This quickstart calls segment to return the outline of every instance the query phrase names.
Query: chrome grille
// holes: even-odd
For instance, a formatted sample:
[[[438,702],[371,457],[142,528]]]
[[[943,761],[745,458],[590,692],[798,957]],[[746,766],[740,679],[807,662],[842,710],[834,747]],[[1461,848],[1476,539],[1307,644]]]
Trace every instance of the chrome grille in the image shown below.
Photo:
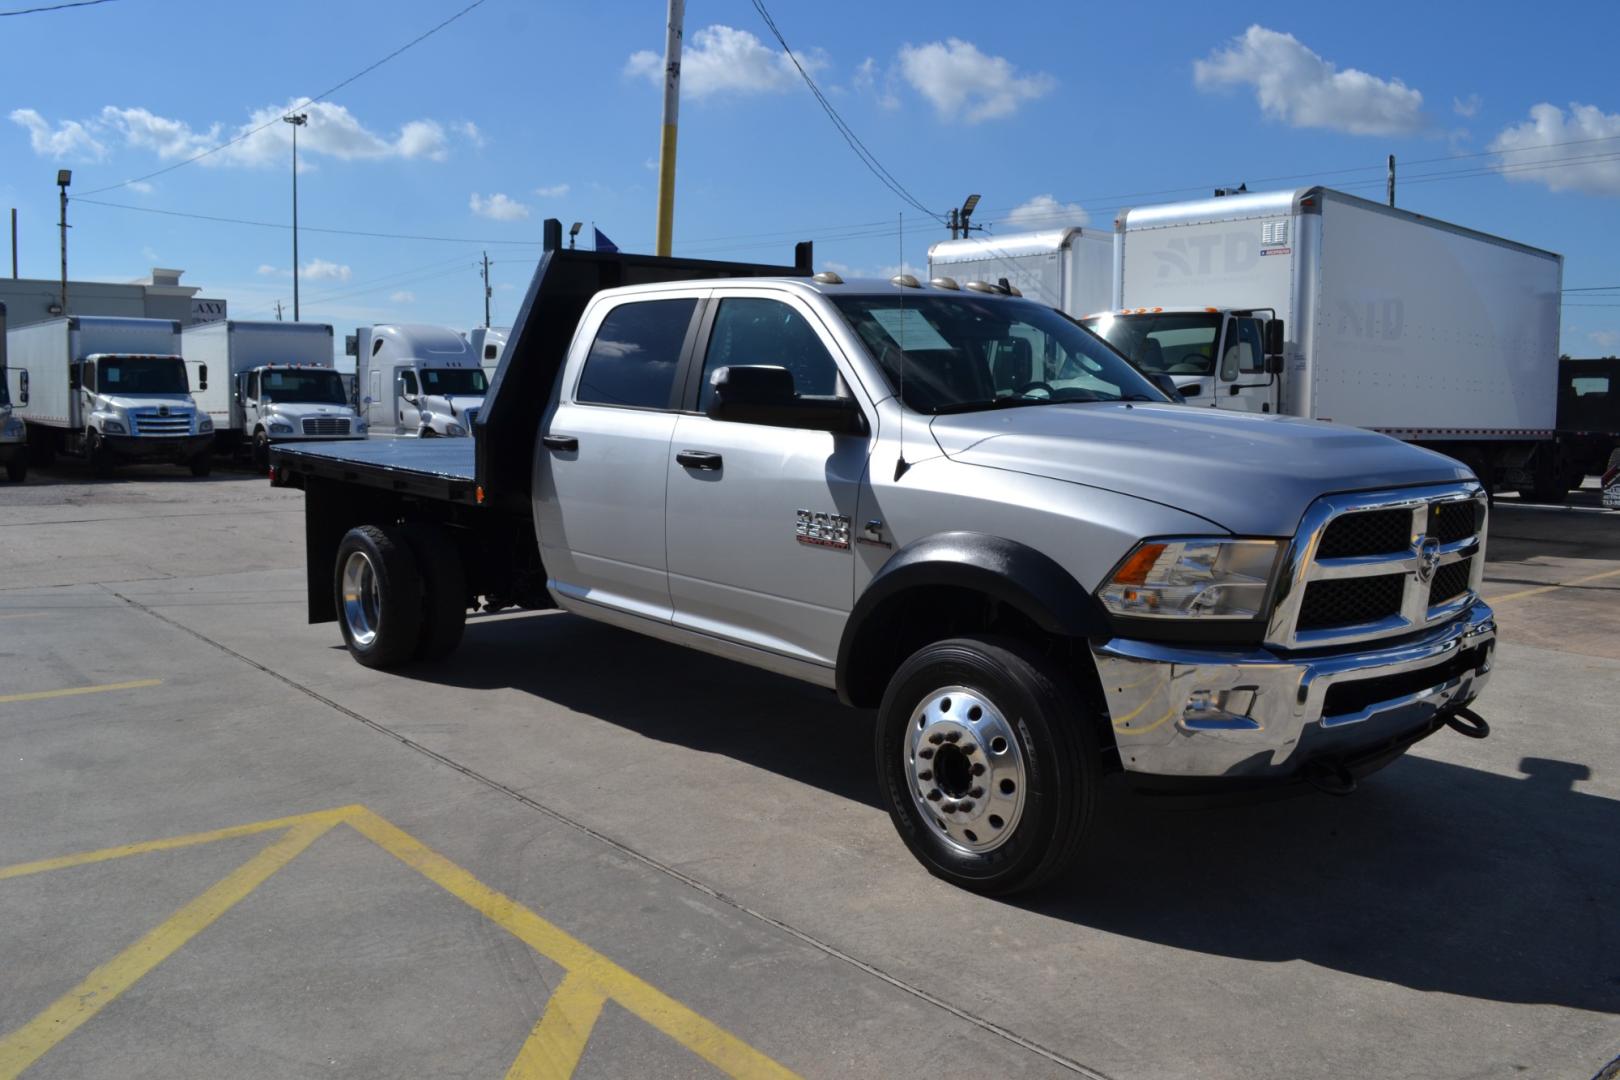
[[[1268,643],[1282,648],[1310,648],[1359,642],[1402,635],[1448,619],[1474,602],[1482,572],[1487,509],[1482,488],[1474,483],[1325,497],[1310,506],[1287,556],[1267,634]]]
[[[138,410],[131,414],[134,425],[133,434],[141,436],[185,436],[191,434],[191,417],[189,413],[181,412],[162,415],[156,410]]]
[[[316,417],[302,419],[302,433],[307,436],[345,436],[349,434],[350,422],[347,418],[331,417]]]

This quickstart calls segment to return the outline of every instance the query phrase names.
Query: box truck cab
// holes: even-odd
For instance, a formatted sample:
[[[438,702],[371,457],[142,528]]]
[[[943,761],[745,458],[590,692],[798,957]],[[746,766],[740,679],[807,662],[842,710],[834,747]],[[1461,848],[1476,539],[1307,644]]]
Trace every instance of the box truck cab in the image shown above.
[[[377,325],[356,330],[357,376],[363,414],[373,431],[420,437],[461,437],[469,435],[483,400],[488,383],[478,355],[466,338],[451,328],[431,325]]]
[[[188,363],[211,364],[216,375],[212,388],[198,393],[199,404],[213,419],[219,446],[234,451],[247,444],[259,466],[267,464],[269,444],[285,440],[365,438],[367,426],[352,406],[345,378],[335,370],[332,327],[326,324],[231,320],[188,327],[182,335],[183,354]]]
[[[1237,310],[1212,307],[1139,308],[1097,313],[1082,318],[1082,325],[1105,339],[1164,390],[1172,388],[1189,404],[1249,412],[1268,413],[1279,410],[1280,376],[1283,364],[1284,322],[1270,310]]]
[[[26,372],[19,369],[14,370],[8,366],[5,345],[5,306],[0,303],[0,465],[4,466],[7,479],[17,484],[26,480],[27,468],[26,425],[13,411],[11,387],[14,379],[19,385],[16,399],[25,403],[28,397]]]
[[[28,370],[30,389],[28,403],[17,407],[28,426],[29,447],[43,464],[59,452],[86,456],[97,475],[108,475],[120,462],[163,461],[188,466],[195,476],[209,473],[215,425],[196,405],[181,350],[179,322],[170,320],[75,315],[8,331],[8,355]],[[208,386],[208,365],[197,365],[197,385],[200,391]]]

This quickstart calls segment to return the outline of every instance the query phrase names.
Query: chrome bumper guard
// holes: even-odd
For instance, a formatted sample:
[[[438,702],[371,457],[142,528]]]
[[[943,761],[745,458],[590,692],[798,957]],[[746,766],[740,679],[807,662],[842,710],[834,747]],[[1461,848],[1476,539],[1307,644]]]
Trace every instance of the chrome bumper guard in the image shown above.
[[[1491,668],[1496,632],[1493,611],[1478,601],[1449,623],[1387,647],[1365,646],[1304,654],[1271,650],[1180,647],[1119,638],[1092,646],[1122,764],[1128,772],[1167,777],[1288,778],[1314,758],[1352,756],[1432,727],[1437,716],[1470,703],[1484,688]]]

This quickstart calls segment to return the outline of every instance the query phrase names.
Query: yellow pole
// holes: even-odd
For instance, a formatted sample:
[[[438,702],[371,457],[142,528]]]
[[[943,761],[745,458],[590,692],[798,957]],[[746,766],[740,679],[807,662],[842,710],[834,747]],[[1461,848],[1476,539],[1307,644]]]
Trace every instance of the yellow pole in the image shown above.
[[[680,70],[685,0],[669,0],[666,44],[663,119],[660,144],[656,255],[666,257],[672,255],[672,243]]]

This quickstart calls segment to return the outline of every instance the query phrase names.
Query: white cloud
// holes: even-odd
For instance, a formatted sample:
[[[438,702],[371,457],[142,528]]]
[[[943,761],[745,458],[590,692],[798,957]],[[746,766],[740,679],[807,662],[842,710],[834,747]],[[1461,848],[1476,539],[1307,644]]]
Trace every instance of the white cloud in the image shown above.
[[[325,280],[345,282],[351,280],[352,274],[350,266],[321,259],[315,257],[303,266],[300,273],[303,279],[314,281],[321,281]]]
[[[871,57],[867,57],[854,71],[851,81],[851,88],[858,93],[868,93],[873,95],[880,107],[890,110],[899,108],[900,100],[894,89],[894,75],[892,69],[879,71],[877,61]]]
[[[8,115],[12,121],[28,130],[32,150],[38,155],[59,160],[97,161],[105,157],[107,150],[104,144],[97,139],[86,126],[76,121],[64,121],[54,128],[34,109],[17,108]]]
[[[714,23],[685,37],[681,60],[681,87],[683,95],[696,99],[728,93],[741,94],[784,91],[797,85],[799,76],[790,58],[784,53],[770,48],[751,32]],[[626,76],[643,78],[655,85],[662,85],[664,77],[664,56],[649,50],[642,50],[630,55],[624,69]],[[825,67],[828,61],[821,50],[813,48],[796,52],[802,65],[812,73]]]
[[[279,276],[288,274],[288,271],[282,270],[270,264],[260,264],[256,271],[259,276]]]
[[[1291,35],[1253,24],[1238,38],[1194,64],[1195,84],[1205,90],[1237,85],[1252,85],[1263,113],[1295,127],[1325,128],[1360,135],[1388,135],[1417,132],[1425,126],[1421,93],[1396,78],[1386,80],[1352,68],[1340,70]]]
[[[503,193],[493,193],[487,197],[482,196],[475,192],[470,195],[469,207],[474,214],[499,221],[513,221],[527,218],[530,214],[529,207],[512,199]]]
[[[1592,342],[1605,349],[1614,349],[1620,345],[1620,330],[1601,330],[1589,332],[1587,336]]]
[[[149,246],[142,247],[142,254],[146,259],[155,264],[160,262],[161,258],[157,251]]]
[[[456,130],[470,141],[476,148],[483,148],[487,143],[487,139],[475,123],[471,121],[464,121],[454,126]]]
[[[393,302],[399,304],[409,304],[416,302],[416,296],[413,292],[406,290],[400,290],[390,294],[389,299]]]
[[[217,121],[205,129],[193,129],[186,121],[160,116],[144,108],[106,106],[95,123],[99,129],[121,136],[126,146],[154,151],[161,160],[186,159],[226,140],[243,136],[242,140],[198,160],[200,164],[218,166],[282,166],[291,159],[292,125],[279,122],[298,101],[256,109],[245,123],[229,130]],[[297,135],[300,159],[328,156],[340,160],[425,159],[440,161],[448,158],[447,137],[443,126],[432,120],[409,120],[392,139],[368,129],[345,107],[325,101],[301,106],[308,119]],[[267,123],[263,130],[247,133]]]
[[[899,53],[900,71],[905,81],[931,102],[941,119],[960,119],[972,123],[1012,114],[1023,103],[1049,93],[1057,85],[1052,76],[1044,73],[1021,75],[1007,58],[984,54],[974,44],[955,38],[942,42],[933,42],[919,46],[903,45]]]
[[[1471,118],[1477,115],[1482,105],[1482,99],[1479,94],[1475,93],[1465,98],[1453,97],[1453,109],[1456,114],[1465,118]]]
[[[1540,182],[1553,191],[1576,191],[1596,195],[1620,196],[1620,158],[1613,156],[1620,148],[1620,114],[1607,114],[1595,106],[1572,103],[1568,113],[1553,104],[1543,103],[1531,107],[1529,121],[1505,129],[1493,140],[1488,149],[1505,155],[1495,166],[1509,181]]]
[[[137,180],[128,182],[125,186],[136,193],[143,194],[151,194],[155,189],[151,183]]]
[[[543,198],[563,198],[570,192],[570,186],[567,182],[553,185],[544,186],[534,189],[534,194]]]
[[[1089,222],[1089,214],[1077,203],[1061,203],[1050,194],[1038,195],[1015,207],[1006,215],[1004,222],[1009,226],[1025,229],[1048,229],[1074,225],[1083,225]]]

